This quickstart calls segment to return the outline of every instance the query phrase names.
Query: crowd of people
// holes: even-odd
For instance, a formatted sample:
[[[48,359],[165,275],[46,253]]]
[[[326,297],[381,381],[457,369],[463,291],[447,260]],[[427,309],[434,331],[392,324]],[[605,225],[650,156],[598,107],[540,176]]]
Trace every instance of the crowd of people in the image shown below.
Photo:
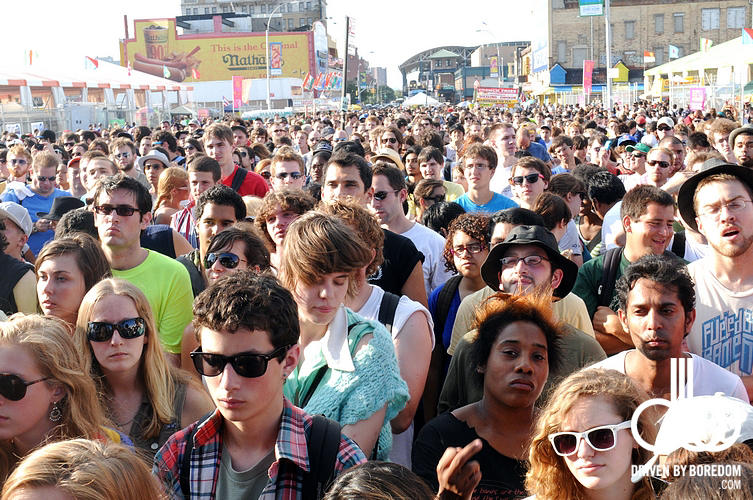
[[[752,110],[695,111],[641,102],[614,108],[542,105],[527,109],[476,108],[384,109],[363,114],[326,112],[246,121],[235,116],[117,128],[97,127],[59,134],[47,129],[19,137],[6,131],[0,138],[0,479],[3,499],[35,498],[56,489],[72,498],[503,499],[751,498],[753,487],[753,335],[753,267],[753,147]],[[701,415],[734,405],[736,443],[716,451],[665,450],[662,460],[675,464],[727,464],[739,473],[740,488],[722,491],[717,477],[659,474],[647,468],[659,458],[644,447],[670,433],[670,411],[635,411],[650,399],[672,400],[679,392]],[[707,417],[693,435],[718,437],[719,419]]]

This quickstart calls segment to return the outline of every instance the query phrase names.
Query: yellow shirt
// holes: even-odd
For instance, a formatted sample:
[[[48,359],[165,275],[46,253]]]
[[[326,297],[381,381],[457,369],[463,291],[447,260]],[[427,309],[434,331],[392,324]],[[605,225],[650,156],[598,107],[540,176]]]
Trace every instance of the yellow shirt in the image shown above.
[[[463,187],[459,184],[452,182],[443,180],[444,185],[446,193],[445,197],[445,201],[452,202],[456,200],[465,194]],[[415,219],[416,213],[416,209],[414,200],[412,196],[408,198],[408,203],[409,207],[408,214],[411,219]]]

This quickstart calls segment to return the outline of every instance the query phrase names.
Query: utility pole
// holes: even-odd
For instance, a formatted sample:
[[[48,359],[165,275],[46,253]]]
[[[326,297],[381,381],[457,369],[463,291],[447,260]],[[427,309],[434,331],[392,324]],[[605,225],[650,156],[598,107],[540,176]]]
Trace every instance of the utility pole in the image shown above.
[[[612,56],[611,47],[611,36],[610,13],[610,0],[605,0],[605,16],[606,50],[606,59],[607,57],[606,66],[607,75],[606,94],[606,107],[609,111],[609,115],[611,115],[612,103],[612,78],[610,73]]]
[[[347,108],[345,104],[346,91],[347,87],[347,77],[348,63],[349,25],[350,20],[348,16],[346,16],[345,23],[345,36],[343,64],[343,83],[342,88],[341,107],[341,111],[345,112]]]

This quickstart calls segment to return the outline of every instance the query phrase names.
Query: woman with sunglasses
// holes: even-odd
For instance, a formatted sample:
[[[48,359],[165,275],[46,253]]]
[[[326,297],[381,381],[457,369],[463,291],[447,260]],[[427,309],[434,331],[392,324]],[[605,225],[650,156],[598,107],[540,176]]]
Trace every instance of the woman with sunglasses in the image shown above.
[[[110,278],[100,282],[87,293],[82,302],[74,336],[84,367],[84,373],[89,373],[99,388],[101,407],[119,431],[129,435],[135,445],[151,458],[173,433],[185,427],[213,409],[213,404],[204,390],[185,373],[169,364],[160,345],[153,315],[145,295],[134,285],[122,279]]]
[[[205,153],[204,149],[200,141],[196,139],[191,137],[191,138],[186,139],[184,148],[187,156],[197,153]]]
[[[0,483],[4,482],[19,460],[43,443],[75,438],[121,442],[119,434],[104,427],[106,421],[98,402],[95,384],[89,377],[83,376],[83,366],[73,340],[64,323],[57,318],[34,315],[15,314],[6,322],[0,322],[0,394],[2,421],[0,427]]]
[[[438,466],[447,453],[457,453],[459,448],[470,446],[481,473],[480,482],[452,485],[442,484],[442,489],[458,490],[467,487],[473,491],[470,497],[478,499],[486,498],[515,499],[525,496],[524,484],[529,442],[534,428],[535,414],[535,403],[542,391],[551,369],[556,367],[562,355],[558,342],[562,332],[546,298],[535,295],[513,295],[499,294],[485,303],[477,314],[477,337],[471,345],[469,355],[469,369],[483,391],[482,400],[443,414],[428,422],[421,431],[413,447],[413,470],[437,490],[446,478]]]
[[[511,169],[510,176],[510,182],[514,196],[513,200],[522,208],[531,210],[537,197],[547,189],[551,175],[551,170],[544,162],[537,158],[529,156],[518,159]]]
[[[210,242],[204,261],[204,267],[208,274],[208,279],[210,286],[221,278],[243,270],[248,269],[257,273],[268,273],[270,269],[270,255],[264,243],[248,223],[242,222],[213,236]],[[195,334],[194,325],[190,323],[185,327],[181,349],[182,354],[181,366],[199,379],[199,375],[191,361],[190,354],[199,344]],[[247,226],[249,229],[243,229],[239,226]]]
[[[49,241],[41,250],[35,262],[35,268],[37,279],[37,296],[42,313],[47,316],[54,316],[66,322],[72,332],[75,326],[81,302],[86,293],[99,281],[111,275],[111,269],[99,242],[89,235],[82,233],[75,233],[68,236]]]
[[[302,190],[286,188],[268,192],[265,196],[254,220],[254,226],[265,241],[270,252],[271,265],[274,269],[279,270],[284,249],[283,245],[289,225],[300,216],[313,209],[315,202],[313,198]]]
[[[654,498],[648,478],[636,484],[631,483],[632,465],[643,465],[650,457],[650,453],[638,445],[632,434],[631,424],[635,424],[641,436],[648,442],[653,442],[656,431],[650,411],[643,411],[638,422],[632,422],[633,415],[638,406],[648,399],[648,395],[630,378],[614,370],[586,369],[572,374],[558,386],[538,420],[529,455],[530,465],[526,480],[526,488],[539,500],[603,499],[616,500],[646,500]]]
[[[265,158],[256,164],[255,171],[257,173],[263,178],[267,185],[269,191],[272,191],[271,178],[272,175],[271,170],[271,158]]]
[[[372,261],[374,252],[351,227],[336,217],[318,212],[308,212],[289,225],[285,241],[285,250],[282,255],[280,275],[282,284],[291,291],[298,307],[301,355],[298,365],[287,379],[284,387],[286,398],[312,415],[320,413],[340,423],[343,433],[355,441],[367,456],[381,460],[388,458],[392,443],[390,422],[406,404],[409,395],[406,383],[401,378],[391,337],[381,324],[358,316],[343,305],[347,296],[353,297],[356,292],[358,272]]]

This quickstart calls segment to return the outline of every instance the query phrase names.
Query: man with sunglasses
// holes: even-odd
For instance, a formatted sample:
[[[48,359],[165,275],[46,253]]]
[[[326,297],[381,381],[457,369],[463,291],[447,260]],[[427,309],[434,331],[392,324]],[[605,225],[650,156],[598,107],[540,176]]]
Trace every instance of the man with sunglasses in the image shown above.
[[[46,214],[50,212],[55,198],[63,196],[72,196],[68,192],[55,187],[58,160],[55,155],[46,151],[42,151],[35,155],[31,173],[31,182],[28,186],[12,187],[4,192],[0,201],[17,203],[27,209],[32,219],[32,232],[28,240],[29,248],[35,257],[46,242],[53,238],[54,232],[50,220],[39,217],[39,214]]]
[[[428,297],[433,290],[448,280],[452,275],[445,268],[442,256],[444,250],[445,240],[440,235],[428,228],[415,222],[408,220],[403,209],[403,203],[407,198],[407,193],[404,175],[398,168],[391,165],[379,163],[373,167],[373,175],[372,184],[374,192],[371,202],[371,208],[383,228],[410,239],[416,247],[424,256],[422,267],[425,288]]]
[[[302,189],[306,181],[304,171],[304,161],[301,155],[297,154],[293,148],[289,146],[284,146],[275,150],[275,153],[271,160],[270,172],[272,177],[271,184],[274,190],[279,190],[285,188]]]
[[[623,351],[595,364],[592,368],[614,369],[631,377],[653,397],[669,399],[672,385],[671,369],[672,359],[693,359],[693,396],[713,395],[718,392],[749,402],[748,395],[740,377],[697,355],[683,352],[683,339],[690,333],[696,317],[694,285],[686,266],[673,257],[661,255],[648,255],[629,265],[616,285],[619,308],[618,313],[621,324],[635,345],[635,349]]]
[[[135,167],[137,155],[137,149],[133,142],[129,139],[124,137],[119,137],[112,142],[109,147],[111,160],[117,165],[119,170],[125,174],[135,179],[148,190],[150,186],[149,182],[145,174]]]
[[[493,192],[490,188],[490,182],[495,172],[497,165],[497,155],[491,147],[477,143],[473,143],[467,149],[464,156],[460,160],[464,166],[464,173],[468,183],[468,192],[454,201],[465,209],[467,213],[479,212],[490,214],[509,208],[516,207],[516,203],[509,198],[498,193]]]
[[[192,298],[189,275],[183,266],[175,260],[141,246],[141,234],[150,225],[152,202],[150,194],[139,182],[123,173],[100,179],[94,190],[93,203],[95,214],[95,223],[104,253],[111,267],[113,276],[125,279],[140,288],[148,299],[154,313],[161,342],[171,362],[179,367],[183,329],[191,320],[191,306]]]
[[[317,498],[309,486],[316,486],[321,477],[335,476],[350,467],[365,462],[366,458],[354,442],[342,434],[324,440],[324,445],[332,444],[333,461],[320,457],[321,449],[309,443],[321,423],[290,403],[283,395],[284,382],[297,366],[300,357],[298,316],[292,295],[273,278],[245,271],[240,271],[211,286],[196,299],[194,310],[194,325],[201,345],[191,355],[196,370],[205,377],[207,389],[217,408],[210,416],[173,435],[155,457],[153,472],[176,498]]]

